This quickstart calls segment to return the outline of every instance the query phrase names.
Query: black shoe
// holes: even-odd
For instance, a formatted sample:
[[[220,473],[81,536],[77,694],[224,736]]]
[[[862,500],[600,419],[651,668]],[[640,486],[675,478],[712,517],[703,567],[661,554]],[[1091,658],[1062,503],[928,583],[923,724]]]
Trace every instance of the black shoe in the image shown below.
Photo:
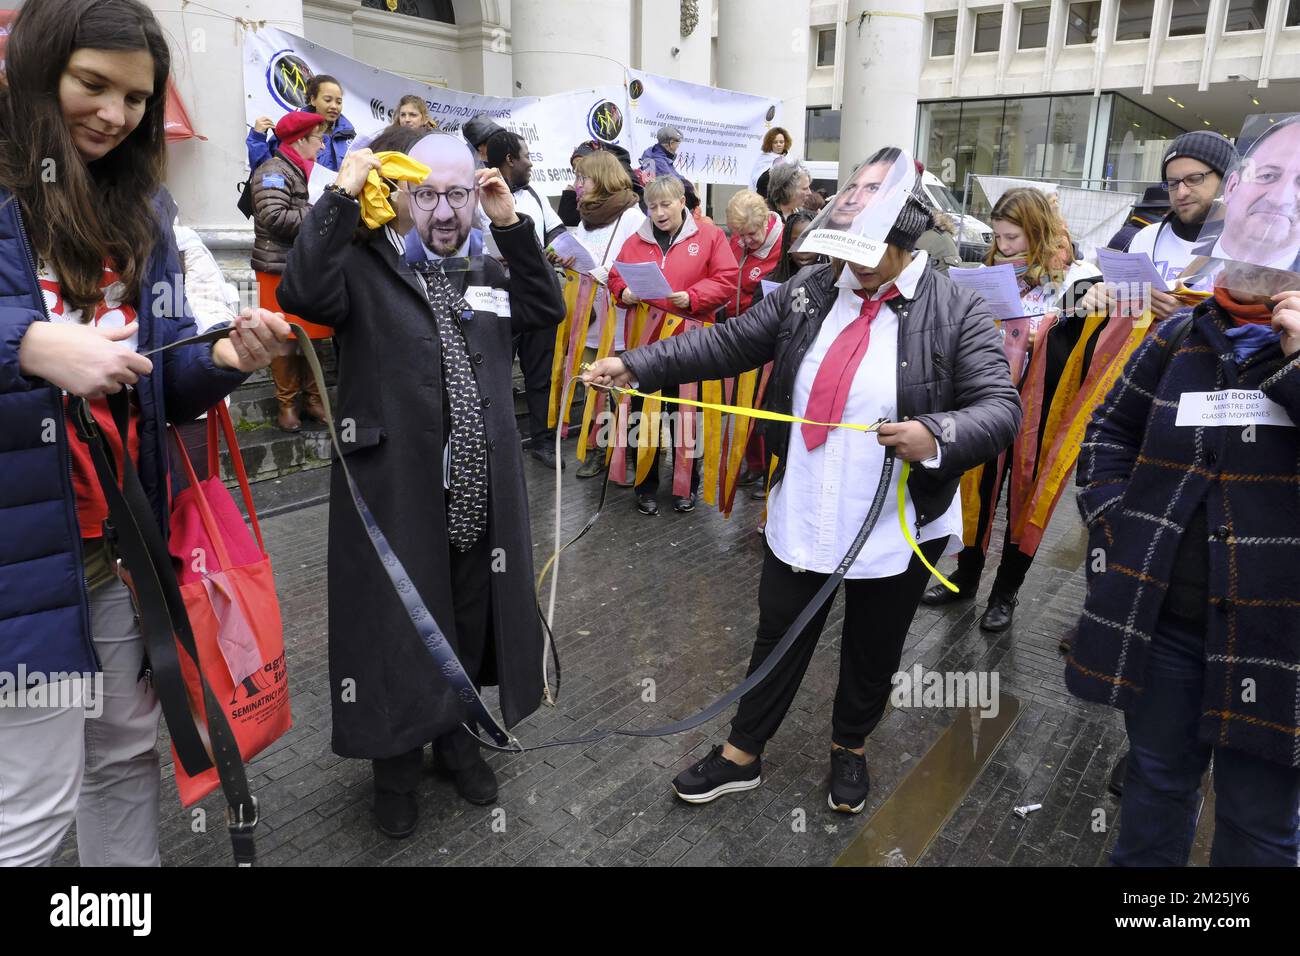
[[[652,495],[637,495],[637,509],[641,514],[649,516],[656,516],[658,512],[656,498]]]
[[[832,810],[856,814],[861,812],[864,807],[870,787],[870,782],[865,757],[846,749],[837,747],[831,750],[831,771],[828,804]]]
[[[673,780],[672,787],[677,796],[684,801],[695,804],[707,803],[726,793],[748,790],[758,787],[761,782],[761,756],[746,766],[736,764],[722,756],[722,745],[713,748],[705,758],[681,773]]]
[[[376,790],[373,809],[379,830],[390,838],[401,839],[408,837],[416,830],[418,818],[418,802],[414,792],[401,793]]]
[[[751,470],[747,470],[738,477],[737,484],[738,487],[746,487],[761,482],[764,476],[761,471]]]
[[[554,470],[556,463],[556,457],[553,445],[550,441],[541,440],[533,442],[529,449],[532,457],[538,460],[548,468]],[[560,467],[563,471],[565,467],[563,459],[560,459]]]
[[[679,513],[688,513],[694,511],[696,506],[696,499],[694,494],[687,497],[674,498],[674,510]]]
[[[975,596],[975,589],[962,588],[955,592],[951,591],[944,585],[940,583],[929,588],[922,594],[921,603],[930,606],[940,606],[961,601],[972,600]]]
[[[478,805],[486,805],[496,802],[498,794],[498,783],[494,772],[480,754],[474,762],[463,768],[452,770],[438,765],[435,770],[438,776],[453,780],[457,793],[468,802]]]
[[[1019,604],[1015,596],[1008,597],[994,593],[990,595],[989,603],[980,620],[980,628],[985,631],[997,633],[1002,632],[1011,626],[1015,607]]]
[[[1108,783],[1108,791],[1118,798],[1122,797],[1127,766],[1128,752],[1118,759],[1111,772]]]

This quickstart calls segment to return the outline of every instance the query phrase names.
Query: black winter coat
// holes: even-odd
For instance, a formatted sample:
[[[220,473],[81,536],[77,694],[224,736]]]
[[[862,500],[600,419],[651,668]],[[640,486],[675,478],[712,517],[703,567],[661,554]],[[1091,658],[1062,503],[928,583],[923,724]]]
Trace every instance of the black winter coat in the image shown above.
[[[941,443],[942,459],[938,469],[912,468],[907,486],[916,510],[918,528],[942,516],[950,505],[964,471],[996,456],[1012,442],[1020,426],[1021,407],[992,315],[982,299],[928,268],[918,281],[915,298],[894,300],[899,319],[898,416],[923,422]],[[645,392],[675,384],[735,375],[775,361],[763,404],[768,411],[791,413],[795,376],[837,296],[834,267],[826,263],[805,268],[738,318],[626,352],[620,357]],[[791,430],[788,423],[766,421],[767,452],[781,458],[771,484],[781,480]]]
[[[445,431],[440,341],[423,282],[381,234],[360,242],[352,241],[360,216],[358,203],[328,191],[309,213],[290,255],[277,297],[286,310],[335,328],[339,361],[336,421],[351,435],[343,450],[366,502],[448,640],[456,647],[442,468]],[[509,290],[511,318],[480,310],[462,324],[483,404],[489,456],[489,537],[504,569],[491,575],[494,640],[485,664],[485,683],[498,683],[504,724],[512,726],[536,709],[542,692],[542,638],[533,589],[532,545],[522,459],[511,390],[512,334],[556,327],[566,314],[560,289],[536,242],[531,221],[521,216],[518,224],[492,233],[510,268],[509,280],[492,257],[476,258],[470,271],[447,271],[454,287],[485,286]],[[332,474],[328,571],[330,687],[334,752],[347,757],[382,758],[417,748],[461,723],[464,713],[406,615],[355,511],[340,466]],[[355,683],[355,702],[346,702],[340,694],[349,678]]]

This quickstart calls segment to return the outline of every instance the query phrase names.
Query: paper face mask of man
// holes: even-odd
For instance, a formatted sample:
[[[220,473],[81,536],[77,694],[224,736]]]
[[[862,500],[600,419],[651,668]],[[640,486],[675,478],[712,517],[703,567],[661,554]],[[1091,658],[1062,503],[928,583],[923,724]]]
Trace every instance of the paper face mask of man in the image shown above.
[[[460,255],[469,238],[478,204],[478,195],[475,172],[477,164],[475,156],[464,142],[449,134],[435,132],[421,139],[411,150],[411,157],[428,166],[431,172],[424,181],[411,187],[411,203],[416,232],[425,246],[440,258]]]
[[[875,152],[858,167],[845,185],[800,237],[791,251],[822,254],[873,268],[885,252],[886,240],[907,198],[909,190],[917,175],[914,162],[907,153],[895,147],[886,147]]]

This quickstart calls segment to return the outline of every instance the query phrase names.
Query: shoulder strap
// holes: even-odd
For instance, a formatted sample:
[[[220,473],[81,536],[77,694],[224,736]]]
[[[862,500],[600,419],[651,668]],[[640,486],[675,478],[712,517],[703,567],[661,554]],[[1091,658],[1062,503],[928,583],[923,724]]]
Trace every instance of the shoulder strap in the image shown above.
[[[1170,334],[1162,353],[1160,363],[1158,367],[1157,383],[1162,380],[1166,370],[1174,354],[1179,350],[1192,329],[1192,316],[1188,315],[1179,319],[1176,326],[1170,330]]]
[[[618,234],[619,227],[622,219],[627,210],[625,208],[619,215],[618,219],[616,219],[600,263],[603,266],[608,260],[608,256],[614,240]]]

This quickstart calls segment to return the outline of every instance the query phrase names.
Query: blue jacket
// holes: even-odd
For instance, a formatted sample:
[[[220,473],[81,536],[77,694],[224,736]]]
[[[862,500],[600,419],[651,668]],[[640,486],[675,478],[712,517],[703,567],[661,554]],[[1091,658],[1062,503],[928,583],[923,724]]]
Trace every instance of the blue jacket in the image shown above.
[[[0,672],[15,673],[20,663],[30,672],[89,672],[99,669],[91,641],[80,534],[71,475],[69,440],[62,391],[56,386],[24,375],[19,368],[19,345],[31,324],[48,318],[18,204],[5,189],[0,192]],[[136,385],[140,414],[140,476],[158,521],[165,532],[168,518],[166,420],[183,423],[196,417],[236,387],[246,375],[213,367],[210,345],[177,348],[154,358],[154,370]],[[188,304],[181,299],[181,317],[173,316],[180,261],[172,231],[176,208],[164,191],[155,202],[160,238],[147,265],[137,306],[140,350],[146,351],[197,333]],[[47,441],[49,424],[55,428],[55,442]]]
[[[327,134],[323,145],[316,158],[316,162],[331,170],[338,171],[342,160],[349,150],[357,134],[355,128],[341,113],[331,133]],[[255,128],[251,128],[246,140],[250,170],[255,170],[273,155],[275,149],[279,147],[279,140],[272,134],[259,133]]]
[[[656,143],[655,145],[646,149],[641,155],[639,160],[643,167],[647,161],[653,162],[656,176],[670,175],[679,179],[683,184],[688,198],[694,195],[695,191],[693,183],[676,168],[674,156],[668,153],[662,144]]]

